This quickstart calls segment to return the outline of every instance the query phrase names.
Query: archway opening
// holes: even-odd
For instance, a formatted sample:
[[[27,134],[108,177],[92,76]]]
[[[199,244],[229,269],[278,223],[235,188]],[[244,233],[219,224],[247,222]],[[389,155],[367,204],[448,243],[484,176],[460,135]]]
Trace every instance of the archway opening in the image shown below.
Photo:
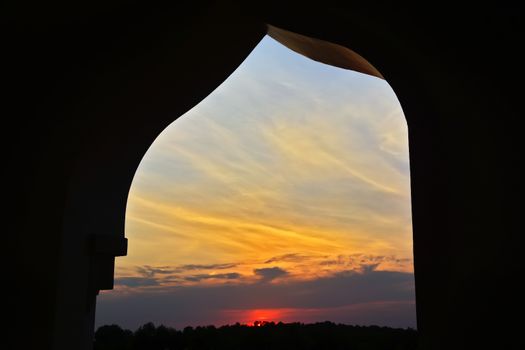
[[[128,256],[117,260],[115,290],[101,293],[98,300],[97,326],[115,323],[132,330],[149,321],[181,329],[187,326],[231,324],[235,323],[259,325],[263,322],[319,322],[328,320],[336,323],[416,328],[414,294],[407,128],[401,107],[390,86],[365,63],[341,68],[316,62],[295,52],[312,57],[311,42],[292,47],[295,53],[267,35],[237,70],[207,98],[173,123],[156,139],[138,169],[129,195],[125,234],[129,240]],[[356,69],[376,76],[367,75],[343,68]]]

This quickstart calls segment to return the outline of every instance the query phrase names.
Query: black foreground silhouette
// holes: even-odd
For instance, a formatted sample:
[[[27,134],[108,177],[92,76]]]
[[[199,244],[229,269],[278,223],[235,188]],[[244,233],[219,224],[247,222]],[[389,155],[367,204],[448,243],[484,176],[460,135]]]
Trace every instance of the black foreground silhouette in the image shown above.
[[[135,332],[124,329],[117,325],[105,325],[98,328],[95,334],[94,350],[139,350],[218,349],[302,349],[322,349],[383,350],[408,350],[417,348],[417,331],[413,329],[399,329],[375,326],[355,326],[326,322],[310,324],[262,322],[256,321],[253,326],[242,325],[238,323],[219,327],[211,326],[186,327],[182,331],[161,325],[157,327],[152,323],[148,323],[138,328]]]

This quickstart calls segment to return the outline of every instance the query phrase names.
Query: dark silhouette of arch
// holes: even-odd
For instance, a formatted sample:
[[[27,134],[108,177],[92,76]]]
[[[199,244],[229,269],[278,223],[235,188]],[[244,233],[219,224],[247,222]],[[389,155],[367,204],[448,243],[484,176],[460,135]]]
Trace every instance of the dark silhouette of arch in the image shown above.
[[[330,2],[283,2],[272,1],[244,3],[233,1],[175,3],[161,7],[150,5],[55,5],[47,3],[28,8],[18,4],[6,5],[2,17],[6,62],[3,81],[6,86],[4,143],[8,213],[7,228],[9,260],[9,285],[16,302],[9,302],[16,332],[9,339],[33,348],[90,349],[96,293],[112,286],[114,256],[125,253],[124,222],[127,194],[137,165],[154,138],[172,121],[195,105],[230,75],[271,27],[270,34],[285,45],[316,60],[385,77],[396,92],[405,112],[409,130],[418,328],[423,349],[466,349],[482,344],[497,344],[501,348],[517,348],[519,340],[507,323],[519,304],[517,279],[523,271],[519,259],[521,225],[516,164],[520,153],[517,123],[522,110],[520,91],[522,55],[516,47],[522,38],[523,15],[516,7],[461,10],[422,9]]]

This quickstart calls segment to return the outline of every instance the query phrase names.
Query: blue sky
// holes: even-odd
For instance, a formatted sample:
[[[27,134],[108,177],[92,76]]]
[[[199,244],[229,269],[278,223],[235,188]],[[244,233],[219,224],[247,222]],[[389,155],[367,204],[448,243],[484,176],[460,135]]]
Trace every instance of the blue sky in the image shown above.
[[[251,54],[229,78],[203,101],[175,121],[156,139],[139,166],[129,195],[125,233],[129,240],[129,256],[117,259],[115,291],[101,293],[98,300],[97,324],[117,323],[132,328],[149,321],[180,327],[188,325],[251,322],[253,317],[286,322],[296,321],[307,322],[330,320],[335,322],[415,327],[415,315],[407,128],[401,107],[393,91],[384,80],[318,63],[295,53],[266,36]]]

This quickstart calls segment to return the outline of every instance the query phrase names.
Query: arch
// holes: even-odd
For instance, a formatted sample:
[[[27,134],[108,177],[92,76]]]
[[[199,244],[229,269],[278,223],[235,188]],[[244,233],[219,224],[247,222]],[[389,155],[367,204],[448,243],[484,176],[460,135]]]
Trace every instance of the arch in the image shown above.
[[[146,105],[151,111],[136,109],[131,113],[161,115],[153,122],[149,118],[146,125],[123,125],[124,120],[119,120],[107,130],[99,131],[96,148],[89,150],[76,159],[82,163],[78,168],[72,168],[73,175],[69,185],[71,196],[65,209],[64,232],[70,232],[64,235],[63,245],[69,248],[63,253],[62,274],[63,287],[59,289],[59,299],[68,299],[71,294],[78,304],[87,300],[90,317],[85,319],[84,338],[92,338],[96,297],[100,290],[113,288],[114,257],[126,254],[126,241],[123,237],[127,196],[133,177],[142,157],[155,139],[166,126],[197,104],[226,79],[255,47],[264,35],[268,34],[294,51],[320,62],[346,69],[350,69],[381,78],[384,78],[377,69],[359,54],[341,45],[295,33],[266,24],[238,22],[232,21],[228,30],[231,39],[236,34],[237,39],[232,47],[243,49],[237,55],[236,64],[229,64],[220,77],[212,82],[205,78],[203,84],[208,83],[204,89],[198,83],[195,87],[200,95],[189,96],[190,100],[178,105],[166,93],[165,78],[155,81],[158,90],[163,94],[160,99],[151,92],[141,87],[136,91],[127,92],[126,98],[115,104],[122,108],[130,95],[139,100],[146,98]],[[81,335],[66,329],[76,326],[70,303],[60,303],[57,309],[59,323],[58,332],[78,339]],[[112,137],[123,129],[127,132],[129,141],[116,144]],[[154,67],[155,79],[169,71],[171,66],[168,62],[162,69]],[[122,110],[109,109],[103,114],[121,114]],[[238,26],[248,26],[252,31],[238,32]],[[87,250],[88,257],[78,254],[79,249]],[[78,231],[78,222],[83,222],[82,236]],[[69,344],[68,337],[61,336],[59,340]],[[171,68],[173,73],[180,74],[180,68]],[[210,35],[209,30],[213,27],[209,24],[204,35]],[[162,110],[152,104],[160,101]]]
[[[490,343],[509,348],[518,343],[517,333],[508,332],[504,323],[493,325],[515,311],[514,303],[518,298],[515,277],[520,275],[518,248],[522,230],[516,189],[521,186],[514,165],[519,156],[518,118],[522,110],[520,94],[521,71],[514,71],[512,77],[490,67],[519,67],[525,59],[515,48],[523,29],[521,12],[514,8],[478,10],[476,14],[434,8],[433,13],[361,4],[284,4],[271,1],[251,5],[250,11],[235,1],[222,1],[212,4],[173,4],[166,8],[135,7],[74,9],[74,17],[46,7],[34,17],[21,10],[7,23],[10,35],[6,45],[9,72],[4,81],[8,86],[7,108],[13,111],[7,145],[6,164],[11,164],[9,197],[13,214],[7,227],[14,244],[16,275],[11,284],[18,301],[15,319],[18,323],[31,322],[39,324],[26,339],[35,339],[37,346],[59,349],[89,348],[96,286],[88,287],[93,234],[122,234],[126,197],[137,164],[154,137],[170,122],[201,100],[233,71],[266,32],[265,23],[298,34],[349,47],[373,63],[397,93],[408,121],[409,131],[418,329],[425,349],[460,349]],[[20,276],[35,276],[31,281]],[[488,275],[494,284],[485,283]]]

